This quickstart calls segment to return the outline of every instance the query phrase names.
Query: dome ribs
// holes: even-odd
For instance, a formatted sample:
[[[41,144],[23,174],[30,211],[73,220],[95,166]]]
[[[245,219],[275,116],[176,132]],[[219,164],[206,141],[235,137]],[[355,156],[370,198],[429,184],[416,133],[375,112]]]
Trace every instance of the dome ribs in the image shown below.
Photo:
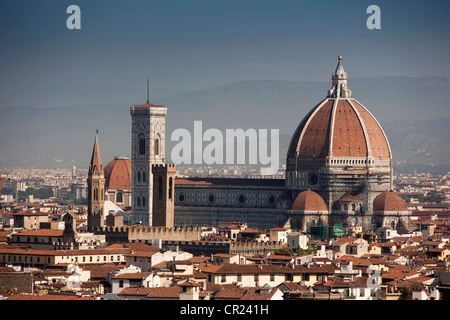
[[[104,169],[104,173],[106,182],[105,185],[107,189],[127,190],[131,189],[131,159],[120,159],[116,158],[106,165]]]
[[[364,132],[358,117],[349,103],[345,100],[338,99],[337,104],[334,122],[333,139],[333,156],[340,157],[367,157],[367,147]]]
[[[360,103],[353,99],[353,104],[356,108],[362,119],[366,127],[368,135],[371,148],[371,153],[374,158],[383,159],[390,159],[391,155],[390,148],[384,132],[381,127],[375,119],[367,109],[363,107]]]
[[[318,107],[303,120],[301,125],[296,132],[291,142],[289,155],[293,156],[293,151],[296,143],[299,158],[321,158],[330,157],[353,158],[363,158],[372,157],[376,159],[390,159],[391,155],[390,148],[383,130],[379,124],[369,111],[358,102],[352,98],[344,99],[340,98],[338,99],[328,99]]]
[[[327,156],[329,151],[329,137],[331,116],[333,101],[329,100],[318,109],[304,129],[304,134],[301,139],[299,151],[300,157],[304,157],[311,158],[318,157],[322,158]]]

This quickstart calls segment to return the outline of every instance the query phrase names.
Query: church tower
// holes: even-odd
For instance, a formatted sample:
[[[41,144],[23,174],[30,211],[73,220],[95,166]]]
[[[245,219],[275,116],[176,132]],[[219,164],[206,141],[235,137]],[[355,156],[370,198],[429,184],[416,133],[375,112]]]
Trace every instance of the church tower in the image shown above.
[[[104,206],[105,180],[103,167],[100,152],[98,141],[98,130],[95,137],[94,146],[90,163],[87,182],[88,186],[88,228],[91,229],[96,227],[100,227],[104,226],[103,210]]]
[[[174,227],[174,199],[175,195],[174,192],[175,182],[176,166],[173,164],[161,165],[153,165],[152,169],[153,177],[153,221],[152,226],[169,227]]]
[[[74,218],[70,213],[66,213],[63,217],[64,225],[65,227],[63,233],[62,242],[67,243],[75,243],[76,236],[77,232],[76,227],[76,222]]]
[[[152,215],[153,199],[153,185],[152,164],[165,164],[165,118],[167,111],[167,107],[151,104],[148,99],[146,104],[130,106],[130,112],[132,119],[132,139],[131,143],[132,165],[132,208],[131,223],[134,224],[138,223],[147,226],[151,226],[153,221]]]

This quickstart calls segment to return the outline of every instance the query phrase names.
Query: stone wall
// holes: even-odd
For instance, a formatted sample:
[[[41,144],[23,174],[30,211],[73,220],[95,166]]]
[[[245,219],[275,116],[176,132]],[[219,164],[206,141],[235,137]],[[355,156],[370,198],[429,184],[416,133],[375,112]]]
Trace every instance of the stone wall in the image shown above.
[[[151,243],[151,240],[155,239],[159,239],[167,241],[188,241],[201,239],[201,228],[187,227],[174,227],[170,228],[162,227],[133,226],[131,227],[110,227],[96,228],[93,230],[95,234],[101,235],[105,235],[106,241],[108,244],[113,243],[140,242],[147,243]]]

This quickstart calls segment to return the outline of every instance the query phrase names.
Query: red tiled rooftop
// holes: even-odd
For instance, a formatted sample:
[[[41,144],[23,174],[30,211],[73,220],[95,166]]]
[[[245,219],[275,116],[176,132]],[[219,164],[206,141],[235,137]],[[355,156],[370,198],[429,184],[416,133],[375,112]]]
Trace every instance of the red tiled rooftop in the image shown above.
[[[393,192],[389,191],[385,191],[380,194],[374,199],[373,206],[373,211],[408,211],[408,209],[405,202],[400,196]]]
[[[14,216],[48,216],[49,214],[45,212],[35,211],[23,210],[25,211],[16,212],[18,213],[13,213]]]
[[[164,106],[160,105],[156,105],[149,102],[146,103],[138,105],[134,105],[133,107],[142,108],[156,107],[157,108],[164,108]]]
[[[135,273],[125,273],[116,275],[111,278],[115,279],[142,279],[146,278],[151,275],[151,272],[137,272]]]
[[[132,168],[131,160],[127,158],[122,158],[118,157],[120,158],[116,158],[110,162],[104,167],[105,187],[108,189],[131,190],[131,166]]]
[[[340,99],[335,103],[335,99],[325,99],[310,111],[302,121],[292,137],[288,152],[288,156],[292,158],[297,155],[301,158],[324,158],[328,156],[341,157],[367,157],[369,154],[375,158],[390,159],[390,149],[387,140],[381,127],[369,111],[354,99],[350,98],[348,99]]]
[[[310,211],[327,211],[328,209],[322,197],[318,194],[308,189],[308,190],[301,192],[295,199],[291,206],[291,210]]]
[[[160,298],[158,299],[165,298],[177,299],[179,298],[180,290],[178,286],[173,286],[171,287],[161,287],[149,288],[151,289],[147,295],[148,298]]]
[[[61,237],[63,234],[63,230],[55,229],[36,229],[38,230],[34,230],[26,231],[14,234],[16,236],[33,236],[37,237],[38,236],[57,237]]]
[[[146,296],[155,288],[136,287],[128,287],[124,289],[119,293],[118,292],[118,296],[123,296],[127,295],[134,296]]]

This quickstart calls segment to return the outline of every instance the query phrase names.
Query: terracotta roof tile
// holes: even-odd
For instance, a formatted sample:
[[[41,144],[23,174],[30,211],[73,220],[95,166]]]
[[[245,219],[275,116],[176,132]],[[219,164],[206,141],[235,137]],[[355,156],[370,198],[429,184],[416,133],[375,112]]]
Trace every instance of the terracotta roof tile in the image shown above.
[[[324,158],[331,155],[337,157],[367,157],[370,153],[374,158],[389,159],[391,157],[389,145],[382,129],[376,120],[365,107],[352,98],[346,99],[338,99],[335,105],[335,99],[326,99],[314,107],[303,119],[296,130],[291,140],[288,151],[288,157],[294,158],[297,154],[299,158]],[[332,144],[330,147],[330,140]]]
[[[108,163],[104,168],[105,186],[107,189],[126,190],[131,190],[131,169],[132,165],[130,159],[120,158],[116,158]]]
[[[144,279],[151,275],[153,273],[149,272],[137,272],[135,273],[126,273],[118,274],[112,277],[114,279]]]
[[[36,236],[34,237],[41,236],[46,236],[61,237],[63,234],[63,230],[55,229],[36,229],[38,230],[34,230],[26,231],[14,234],[16,236]]]
[[[50,214],[45,212],[35,211],[24,210],[16,213],[13,213],[14,216],[47,216]]]
[[[124,289],[119,293],[118,292],[118,296],[146,296],[151,292],[153,288],[135,287],[128,287]]]
[[[241,299],[244,295],[246,292],[246,288],[240,287],[231,284],[229,285],[224,285],[213,295],[214,299]]]
[[[310,211],[327,211],[328,209],[326,204],[323,198],[318,194],[308,189],[308,190],[302,192],[298,194],[291,206],[291,210]]]
[[[400,196],[393,192],[390,191],[386,191],[381,193],[374,199],[373,206],[373,211],[408,211],[408,209],[405,202]]]
[[[179,292],[180,290],[178,286],[174,286],[170,287],[160,287],[150,288],[149,292],[147,296],[149,298],[157,298],[161,299],[163,298],[178,299],[179,297]]]

